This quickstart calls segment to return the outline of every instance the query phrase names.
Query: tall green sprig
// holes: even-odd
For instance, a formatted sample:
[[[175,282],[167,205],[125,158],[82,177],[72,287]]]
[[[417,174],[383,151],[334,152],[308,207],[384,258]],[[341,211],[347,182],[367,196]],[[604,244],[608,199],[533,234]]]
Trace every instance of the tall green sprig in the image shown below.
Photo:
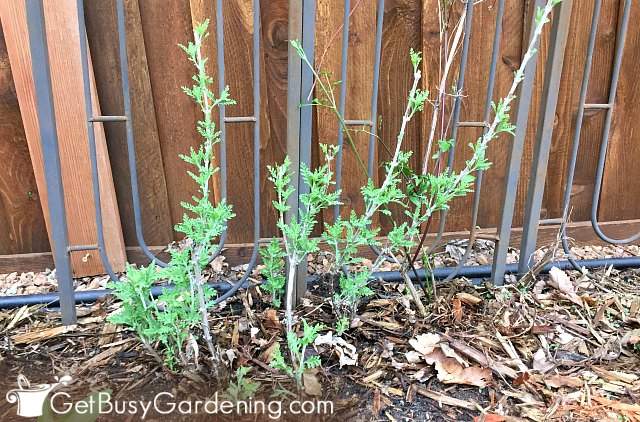
[[[486,156],[488,145],[502,134],[514,134],[515,126],[511,123],[509,114],[512,102],[516,99],[516,89],[524,79],[524,73],[527,66],[536,53],[536,46],[541,35],[544,25],[548,23],[553,9],[562,0],[549,0],[544,7],[537,10],[534,31],[519,68],[515,73],[512,84],[506,96],[492,105],[494,112],[493,120],[483,135],[469,145],[473,155],[465,163],[464,168],[458,172],[447,169],[439,174],[417,174],[407,166],[403,172],[409,180],[405,206],[405,211],[408,221],[401,224],[395,224],[388,237],[389,244],[386,250],[401,266],[401,271],[408,287],[414,297],[420,312],[424,314],[424,307],[421,303],[407,273],[412,263],[410,256],[411,249],[416,247],[417,239],[420,234],[420,227],[430,219],[434,213],[448,209],[451,201],[458,197],[464,196],[473,191],[476,171],[487,170],[491,165]],[[436,159],[455,146],[455,140],[439,140],[439,148],[432,159]]]
[[[212,294],[203,275],[203,271],[216,247],[213,241],[225,231],[229,220],[234,216],[231,206],[223,199],[214,205],[211,200],[210,186],[212,177],[219,169],[213,165],[213,148],[220,140],[220,133],[217,129],[212,117],[214,109],[220,106],[236,104],[231,98],[227,87],[216,97],[210,89],[213,80],[208,74],[206,68],[207,59],[202,54],[203,42],[208,36],[208,19],[194,28],[194,41],[181,46],[196,69],[196,73],[192,78],[194,82],[192,86],[182,88],[185,94],[192,98],[202,111],[204,117],[197,122],[197,130],[204,141],[195,149],[191,148],[190,153],[179,156],[186,162],[192,165],[195,170],[187,172],[198,186],[198,193],[192,197],[192,202],[182,202],[182,207],[186,210],[182,222],[176,225],[176,230],[184,234],[191,241],[185,250],[173,255],[171,259],[181,263],[182,270],[168,272],[175,277],[182,278],[185,271],[188,278],[191,296],[196,299],[205,340],[213,360],[219,360],[218,353],[214,347],[208,320],[208,311]],[[188,254],[188,262],[183,262]]]
[[[392,203],[402,203],[406,195],[401,188],[402,170],[407,167],[412,153],[401,150],[407,127],[416,114],[423,110],[424,104],[429,96],[429,92],[418,88],[421,77],[420,65],[422,58],[420,53],[410,50],[410,56],[413,72],[413,82],[407,98],[407,103],[391,160],[385,166],[385,176],[380,186],[376,186],[373,180],[369,179],[361,191],[364,199],[365,209],[362,213],[352,212],[347,219],[339,218],[332,224],[325,224],[326,229],[322,237],[332,249],[334,256],[332,271],[339,273],[340,290],[334,297],[334,307],[339,314],[344,308],[352,314],[359,299],[372,293],[367,284],[372,272],[367,270],[352,273],[342,270],[362,260],[356,256],[359,247],[367,245],[377,245],[376,236],[380,230],[372,227],[373,219],[377,212],[387,215],[391,214],[388,208]],[[308,59],[300,43],[294,40],[290,42],[303,61],[312,71],[321,90],[330,101],[327,103],[317,99],[312,100],[312,105],[327,107],[332,110],[340,122],[343,132],[348,132],[342,116],[335,105],[332,95],[331,84],[323,80]]]
[[[409,179],[407,193],[407,200],[405,213],[409,218],[410,223],[395,226],[389,239],[394,250],[398,250],[415,247],[415,239],[419,232],[419,227],[430,218],[435,212],[448,209],[450,202],[456,198],[464,196],[473,191],[473,185],[475,181],[475,172],[489,169],[491,165],[486,155],[489,144],[503,134],[514,135],[515,127],[510,120],[510,114],[511,105],[516,98],[516,92],[518,87],[524,79],[524,73],[527,66],[536,53],[536,46],[541,35],[545,24],[551,21],[549,17],[555,5],[559,4],[562,0],[549,0],[544,7],[536,10],[535,28],[528,47],[516,72],[510,88],[506,96],[492,105],[494,112],[494,117],[486,132],[474,142],[468,143],[473,155],[465,162],[465,167],[457,173],[448,169],[440,174],[416,174],[408,167],[402,170]],[[454,140],[440,140],[439,149],[433,158],[437,158],[454,146]]]
[[[296,191],[291,182],[293,175],[288,155],[281,165],[268,166],[269,179],[273,184],[278,198],[272,202],[279,215],[278,227],[282,233],[288,267],[288,273],[286,289],[286,323],[288,332],[292,332],[293,320],[293,290],[297,266],[305,259],[308,254],[318,250],[319,239],[312,238],[312,232],[317,222],[317,216],[324,208],[339,204],[340,190],[332,190],[334,174],[331,165],[338,151],[338,146],[321,144],[321,148],[324,155],[324,163],[314,170],[309,169],[303,162],[300,167],[300,174],[302,181],[308,189],[307,193],[301,194],[299,198],[301,205],[297,211],[293,213],[287,199]],[[288,223],[285,219],[286,213],[291,213]]]

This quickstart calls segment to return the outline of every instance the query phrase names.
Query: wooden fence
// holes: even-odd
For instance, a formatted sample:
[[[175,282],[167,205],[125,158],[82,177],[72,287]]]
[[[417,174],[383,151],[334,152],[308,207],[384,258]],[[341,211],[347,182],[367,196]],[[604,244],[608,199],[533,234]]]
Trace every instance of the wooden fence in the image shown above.
[[[176,44],[188,41],[194,24],[214,14],[213,0],[126,0],[129,64],[132,94],[132,110],[146,241],[151,245],[164,245],[174,239],[173,225],[182,218],[180,201],[189,199],[194,187],[178,154],[199,142],[194,129],[199,113],[179,87],[188,84],[193,70]],[[4,38],[0,31],[0,255],[49,252],[46,227]],[[391,143],[398,131],[411,76],[408,52],[411,48],[424,52],[425,87],[433,89],[438,79],[438,0],[386,0],[379,98],[379,133],[384,141]],[[635,120],[640,113],[640,78],[636,75],[640,53],[640,26],[632,24],[628,32],[598,216],[605,221],[640,219],[640,183],[633,182],[640,177],[640,131]],[[262,23],[262,158],[264,166],[283,160],[286,150],[288,0],[262,1],[261,15]],[[573,130],[594,0],[575,1],[556,117],[542,218],[560,217],[567,161]],[[115,0],[86,1],[85,13],[98,97],[104,115],[123,115],[117,47]],[[248,115],[252,113],[251,73],[252,0],[224,0],[227,82],[238,105],[227,108],[227,115]],[[375,15],[375,0],[353,0],[349,42],[347,118],[358,119],[368,116],[372,79]],[[248,124],[228,127],[229,197],[237,216],[230,225],[229,242],[249,242],[252,236],[252,170],[250,165],[252,130]],[[496,14],[495,0],[484,0],[475,6],[461,119],[469,121],[481,121]],[[507,0],[497,72],[496,95],[505,94],[524,49],[533,7],[530,0]],[[595,109],[586,111],[581,147],[572,198],[574,222],[588,220],[604,115]],[[606,103],[622,0],[604,0],[599,27],[587,103]],[[133,221],[124,125],[104,124],[125,245],[136,245]],[[316,51],[324,69],[339,75],[342,0],[317,0]],[[491,145],[489,156],[495,166],[485,175],[479,219],[481,228],[496,227],[500,214],[509,139]],[[543,66],[538,66],[514,225],[519,225],[523,215],[524,199],[542,90]],[[343,178],[346,203],[356,207],[361,204],[359,189],[364,180],[351,150],[346,149]],[[262,169],[262,237],[276,235],[273,194]],[[408,148],[421,158],[431,114],[427,112],[407,130]],[[467,230],[470,223],[471,197],[453,204],[446,231]],[[328,113],[315,112],[314,137],[323,143],[336,142],[337,124]],[[460,128],[460,140],[477,137],[477,128]],[[640,22],[640,2],[633,2],[630,22]],[[355,141],[365,157],[368,137],[359,133]],[[467,142],[459,142],[456,163],[465,159]],[[215,42],[213,34],[207,47],[209,55],[214,58]],[[457,2],[451,20],[463,10],[462,3]],[[540,50],[544,61],[547,40],[544,36]],[[377,161],[388,158],[382,148]]]

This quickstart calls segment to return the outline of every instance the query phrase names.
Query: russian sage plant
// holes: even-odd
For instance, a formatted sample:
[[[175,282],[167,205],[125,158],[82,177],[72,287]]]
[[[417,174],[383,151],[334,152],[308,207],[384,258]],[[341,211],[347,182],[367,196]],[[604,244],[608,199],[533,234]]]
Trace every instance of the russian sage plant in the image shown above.
[[[271,294],[271,303],[278,309],[281,305],[282,295],[284,291],[286,282],[284,260],[286,254],[280,243],[277,239],[273,239],[267,246],[261,248],[260,253],[264,267],[260,274],[267,280],[262,284],[262,288]]]
[[[431,218],[434,213],[448,209],[451,201],[458,197],[462,197],[473,191],[473,185],[475,181],[475,173],[480,170],[487,170],[491,165],[486,156],[488,145],[502,134],[514,134],[515,126],[511,124],[509,115],[511,103],[515,100],[517,88],[523,80],[525,68],[536,53],[535,47],[545,24],[549,22],[549,17],[553,9],[562,0],[549,0],[544,8],[538,9],[536,13],[534,32],[519,68],[515,73],[512,84],[506,96],[493,105],[494,117],[488,128],[480,138],[469,144],[472,154],[471,158],[465,161],[465,166],[458,172],[448,169],[438,174],[417,174],[407,165],[402,171],[408,182],[404,204],[407,221],[394,225],[388,236],[388,244],[383,250],[401,266],[402,275],[414,298],[419,310],[423,313],[424,309],[414,289],[408,274],[411,262],[409,251],[416,247],[421,226]],[[455,140],[439,140],[437,151],[432,158],[437,160],[442,155],[455,146]]]
[[[274,350],[270,366],[285,373],[294,379],[300,388],[302,385],[302,376],[306,370],[321,366],[321,358],[317,355],[306,357],[306,348],[313,344],[319,333],[322,328],[322,325],[309,325],[303,318],[303,332],[301,338],[293,331],[287,331],[287,345],[289,349],[291,357],[291,366],[287,363],[282,353],[278,344]]]
[[[372,271],[365,268],[352,272],[347,268],[363,261],[357,255],[359,247],[367,245],[374,246],[378,244],[376,239],[379,229],[371,227],[375,214],[392,215],[388,207],[394,203],[402,204],[405,196],[401,188],[402,172],[407,166],[412,153],[401,150],[407,126],[416,114],[423,110],[424,104],[429,95],[428,91],[419,89],[421,54],[411,50],[410,55],[413,71],[413,83],[408,95],[407,103],[391,161],[386,164],[384,180],[380,186],[376,186],[371,178],[361,190],[365,205],[362,214],[352,210],[348,218],[338,217],[333,224],[325,223],[326,229],[322,237],[330,247],[334,257],[331,271],[339,275],[339,292],[334,295],[333,302],[342,330],[345,324],[344,320],[351,318],[360,299],[372,293],[368,286]],[[344,121],[333,100],[332,85],[329,81],[324,81],[316,71],[312,70],[324,98],[313,100],[312,105],[328,107],[338,116],[339,121]],[[312,69],[313,68],[299,42],[291,42],[304,63]],[[346,125],[341,125],[341,129],[347,134],[349,130]]]
[[[287,201],[296,189],[291,185],[292,177],[290,158],[286,157],[282,165],[268,166],[269,180],[273,183],[277,197],[272,203],[279,215],[277,225],[282,233],[285,253],[287,259],[288,269],[286,288],[286,303],[285,315],[287,332],[291,332],[293,325],[293,291],[297,267],[309,254],[317,251],[319,240],[311,237],[313,229],[317,223],[317,217],[322,210],[339,203],[340,190],[330,190],[335,183],[333,179],[333,172],[331,165],[337,153],[337,147],[321,144],[325,162],[314,170],[309,169],[303,162],[300,167],[300,175],[303,182],[308,188],[308,192],[300,195],[300,206],[296,213],[291,211],[289,222],[285,221],[285,214],[292,210]]]
[[[379,188],[370,178],[362,190],[366,210],[361,214],[352,211],[348,219],[339,218],[332,224],[327,224],[323,238],[331,246],[334,256],[334,271],[339,272],[340,290],[333,298],[341,329],[345,329],[344,315],[339,315],[345,307],[348,312],[354,312],[360,298],[370,294],[368,284],[372,272],[376,271],[388,255],[399,264],[407,287],[421,315],[426,317],[426,312],[408,272],[412,264],[408,253],[416,246],[421,227],[438,211],[446,210],[453,199],[466,195],[473,190],[476,171],[488,169],[491,164],[485,156],[489,143],[503,133],[513,134],[514,127],[509,120],[510,105],[515,98],[515,91],[524,78],[524,69],[536,52],[535,46],[554,6],[562,0],[549,0],[544,8],[537,10],[534,33],[507,96],[494,105],[494,118],[487,131],[476,141],[469,144],[472,151],[472,157],[465,162],[465,167],[458,173],[449,168],[437,174],[417,174],[408,165],[411,152],[403,152],[402,147],[407,126],[416,113],[422,111],[430,93],[417,87],[422,75],[419,69],[421,54],[411,51],[410,55],[413,68],[413,83],[397,137],[393,157],[385,166],[384,178]],[[401,203],[408,221],[394,223],[379,257],[370,269],[363,269],[350,273],[348,266],[359,263],[355,255],[360,245],[377,245],[376,236],[379,230],[370,228],[375,212],[390,215],[387,206],[392,203]],[[340,122],[344,123],[344,118],[337,109],[330,81],[323,80],[308,60],[299,42],[291,42],[305,64],[311,68],[317,84],[325,98],[313,100],[311,105],[326,107],[332,110]],[[432,159],[437,159],[455,145],[455,140],[438,140],[438,149]],[[407,180],[407,188],[403,191],[400,186],[401,179]],[[348,126],[341,124],[341,128],[345,134],[349,134]]]
[[[220,135],[213,120],[213,111],[218,106],[235,104],[225,88],[217,98],[209,88],[213,81],[206,71],[206,59],[202,53],[202,42],[207,37],[208,19],[194,28],[194,41],[181,46],[196,69],[192,86],[182,88],[185,93],[194,100],[202,112],[203,118],[197,122],[197,130],[203,141],[195,148],[191,148],[189,154],[180,155],[181,159],[194,167],[188,173],[199,189],[190,202],[181,203],[185,211],[182,222],[176,225],[175,230],[184,234],[187,240],[183,248],[171,251],[171,260],[166,268],[160,270],[154,264],[139,270],[129,266],[127,273],[128,282],[113,284],[115,295],[124,302],[121,312],[113,316],[113,320],[133,327],[146,345],[158,341],[165,347],[165,361],[173,368],[177,356],[181,365],[186,366],[193,357],[197,358],[197,343],[194,329],[199,326],[214,363],[218,363],[220,358],[213,340],[208,320],[209,310],[216,292],[207,284],[203,271],[208,264],[217,246],[215,241],[225,230],[229,221],[234,215],[230,205],[223,200],[214,205],[211,201],[211,179],[218,170],[214,164],[214,147],[220,140]],[[152,282],[157,280],[169,281],[174,287],[165,290],[155,302],[150,292]]]

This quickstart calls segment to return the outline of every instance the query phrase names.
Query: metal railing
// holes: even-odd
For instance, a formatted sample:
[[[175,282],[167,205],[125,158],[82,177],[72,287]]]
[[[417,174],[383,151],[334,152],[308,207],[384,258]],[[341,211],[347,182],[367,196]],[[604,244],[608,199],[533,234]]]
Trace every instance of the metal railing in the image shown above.
[[[132,123],[124,8],[123,0],[116,1],[124,116],[93,116],[83,0],[77,0],[82,65],[97,233],[97,245],[69,246],[55,119],[49,69],[42,0],[27,0],[27,15],[40,134],[43,152],[49,211],[51,222],[51,237],[59,289],[57,294],[19,296],[0,298],[0,307],[36,303],[60,303],[63,324],[72,324],[76,320],[75,303],[108,294],[108,290],[74,292],[69,252],[77,250],[98,250],[105,269],[112,279],[117,280],[105,252],[96,149],[93,123],[125,124],[136,237],[142,251],[160,266],[167,265],[152,253],[143,236],[140,197]],[[537,58],[526,68],[515,116],[516,129],[509,156],[501,215],[492,265],[471,266],[466,264],[472,250],[479,210],[483,174],[478,171],[472,203],[471,232],[468,245],[458,266],[434,269],[433,277],[447,280],[457,276],[492,279],[495,284],[502,284],[506,273],[526,273],[536,245],[540,215],[558,97],[573,0],[564,0],[554,13],[545,68],[545,77],[531,173],[527,195],[519,264],[507,264],[507,252],[510,240],[518,184],[536,72]],[[595,0],[579,103],[562,207],[565,221],[569,210],[584,113],[588,108],[606,112],[598,163],[591,215],[591,221],[596,234],[604,241],[616,244],[627,243],[640,239],[640,233],[625,239],[613,239],[604,234],[596,219],[618,79],[620,71],[632,0],[625,0],[617,41],[608,102],[604,104],[586,104],[586,97],[602,0]],[[253,114],[249,116],[227,116],[224,105],[219,108],[221,198],[227,199],[226,124],[253,124],[253,207],[254,223],[252,252],[243,277],[235,283],[227,282],[215,285],[221,293],[216,302],[227,299],[246,283],[257,262],[260,239],[260,82],[260,0],[253,0]],[[295,171],[302,164],[311,165],[312,135],[312,108],[299,106],[310,101],[313,91],[313,75],[290,45],[288,66],[287,151]],[[376,0],[376,18],[374,58],[370,112],[368,116],[356,116],[345,123],[350,126],[367,126],[370,130],[366,173],[372,178],[375,170],[376,127],[385,0]],[[456,139],[459,127],[474,127],[488,129],[500,50],[505,0],[498,0],[485,102],[482,121],[461,121],[461,96],[455,96],[452,113],[451,138]],[[289,1],[289,39],[299,39],[309,60],[314,61],[316,0]],[[347,66],[351,1],[345,0],[341,46],[339,110],[344,116],[347,100]],[[456,92],[464,91],[475,2],[467,1],[465,6],[464,29]],[[561,268],[596,267],[606,265],[623,267],[640,266],[640,258],[577,261],[573,258],[565,235],[562,242],[569,259],[552,264]],[[224,26],[222,0],[217,0],[215,10],[218,86],[221,91],[225,87]],[[300,196],[306,189],[297,172],[293,179],[297,194],[289,198],[291,210],[298,210]],[[296,283],[296,296],[301,298],[306,288],[306,267],[301,264]],[[447,213],[442,213],[432,248],[440,242],[446,229]],[[341,148],[336,161],[336,187],[342,184],[343,156]],[[398,272],[375,273],[387,280],[402,280]],[[221,253],[227,237],[225,230],[211,259]],[[452,148],[447,160],[447,167],[452,169],[456,151]],[[336,144],[343,147],[344,133],[339,130]],[[419,270],[412,276],[425,277],[425,270]],[[333,209],[334,218],[340,215],[340,206]],[[545,0],[536,0],[536,6],[544,5]]]

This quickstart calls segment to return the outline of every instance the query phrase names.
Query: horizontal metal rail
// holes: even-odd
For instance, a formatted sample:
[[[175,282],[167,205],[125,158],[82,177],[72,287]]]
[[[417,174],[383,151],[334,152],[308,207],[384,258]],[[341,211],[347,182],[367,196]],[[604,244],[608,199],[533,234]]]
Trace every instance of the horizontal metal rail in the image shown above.
[[[565,0],[555,13],[548,55],[542,107],[535,154],[534,175],[531,180],[520,262],[507,265],[506,260],[536,69],[535,58],[527,69],[519,94],[515,134],[505,177],[505,191],[493,264],[480,266],[466,265],[474,245],[475,229],[471,230],[470,240],[457,266],[433,269],[433,276],[439,280],[449,280],[457,276],[474,279],[490,277],[497,284],[502,284],[505,274],[516,274],[525,270],[537,238],[537,226],[563,225],[568,215],[585,110],[606,112],[599,153],[591,213],[591,224],[601,240],[614,244],[626,243],[640,239],[640,232],[624,239],[614,239],[603,233],[597,218],[618,81],[629,23],[631,0],[625,0],[618,30],[607,103],[587,103],[586,100],[602,0],[595,0],[575,126],[568,166],[561,217],[539,219],[556,104],[572,1]],[[27,0],[31,55],[34,59],[34,82],[36,86],[38,111],[51,219],[57,223],[52,225],[52,240],[59,287],[59,293],[0,297],[0,308],[38,304],[60,305],[65,325],[75,322],[75,303],[91,302],[109,293],[108,289],[74,292],[70,260],[70,252],[98,250],[105,270],[113,280],[117,280],[106,253],[102,215],[94,123],[125,123],[136,239],[147,257],[161,266],[168,265],[151,252],[144,239],[134,137],[133,133],[125,21],[124,0],[116,0],[117,28],[124,115],[96,115],[93,110],[83,0],[77,0],[80,45],[96,227],[96,244],[70,246],[68,240],[49,70],[41,0]],[[253,248],[241,280],[233,283],[225,281],[212,285],[219,293],[216,304],[230,297],[240,288],[247,287],[249,278],[257,263],[260,243],[261,171],[260,24],[260,0],[253,0],[252,67],[252,86],[253,114],[248,116],[227,116],[225,105],[219,108],[220,146],[219,150],[220,198],[226,202],[228,174],[226,124],[252,124],[253,180]],[[307,191],[299,176],[299,165],[311,165],[313,115],[310,107],[299,107],[313,98],[313,73],[290,55],[288,82],[288,149],[297,174],[293,213],[298,211],[299,196]],[[472,29],[474,1],[466,1],[461,54],[451,116],[451,138],[457,141],[460,128],[481,128],[485,134],[491,118],[506,1],[497,0],[496,19],[483,115],[469,121],[460,120]],[[373,178],[376,171],[378,104],[385,0],[376,0],[376,20],[372,93],[368,116],[352,116],[344,121],[345,126],[366,126],[369,136],[367,166],[368,177]],[[290,1],[290,19],[300,20],[290,24],[291,35],[301,39],[303,48],[312,63],[314,59],[316,0]],[[344,0],[338,109],[343,117],[347,108],[349,38],[350,34],[351,0]],[[595,260],[575,260],[565,235],[561,241],[569,259],[546,265],[545,272],[553,265],[563,269],[600,267],[610,265],[623,268],[640,266],[639,257]],[[217,83],[220,91],[226,88],[223,0],[215,1]],[[483,174],[480,170],[476,175],[470,226],[476,228],[480,206]],[[340,128],[337,133],[336,184],[339,189],[342,185],[344,138],[346,129]],[[305,266],[301,264],[296,283],[296,295],[299,299],[304,293],[308,279]],[[447,215],[445,211],[441,216],[432,249],[440,243],[446,227]],[[401,282],[403,277],[397,272],[374,273],[375,278]],[[227,232],[226,228],[209,260],[219,255],[225,247]],[[456,149],[452,148],[447,156],[446,171],[453,171]],[[412,276],[423,280],[427,275],[424,270],[417,270]],[[159,295],[162,289],[171,286],[156,286],[153,294]],[[333,209],[334,218],[340,217],[340,205]],[[535,0],[539,7],[545,0]]]

